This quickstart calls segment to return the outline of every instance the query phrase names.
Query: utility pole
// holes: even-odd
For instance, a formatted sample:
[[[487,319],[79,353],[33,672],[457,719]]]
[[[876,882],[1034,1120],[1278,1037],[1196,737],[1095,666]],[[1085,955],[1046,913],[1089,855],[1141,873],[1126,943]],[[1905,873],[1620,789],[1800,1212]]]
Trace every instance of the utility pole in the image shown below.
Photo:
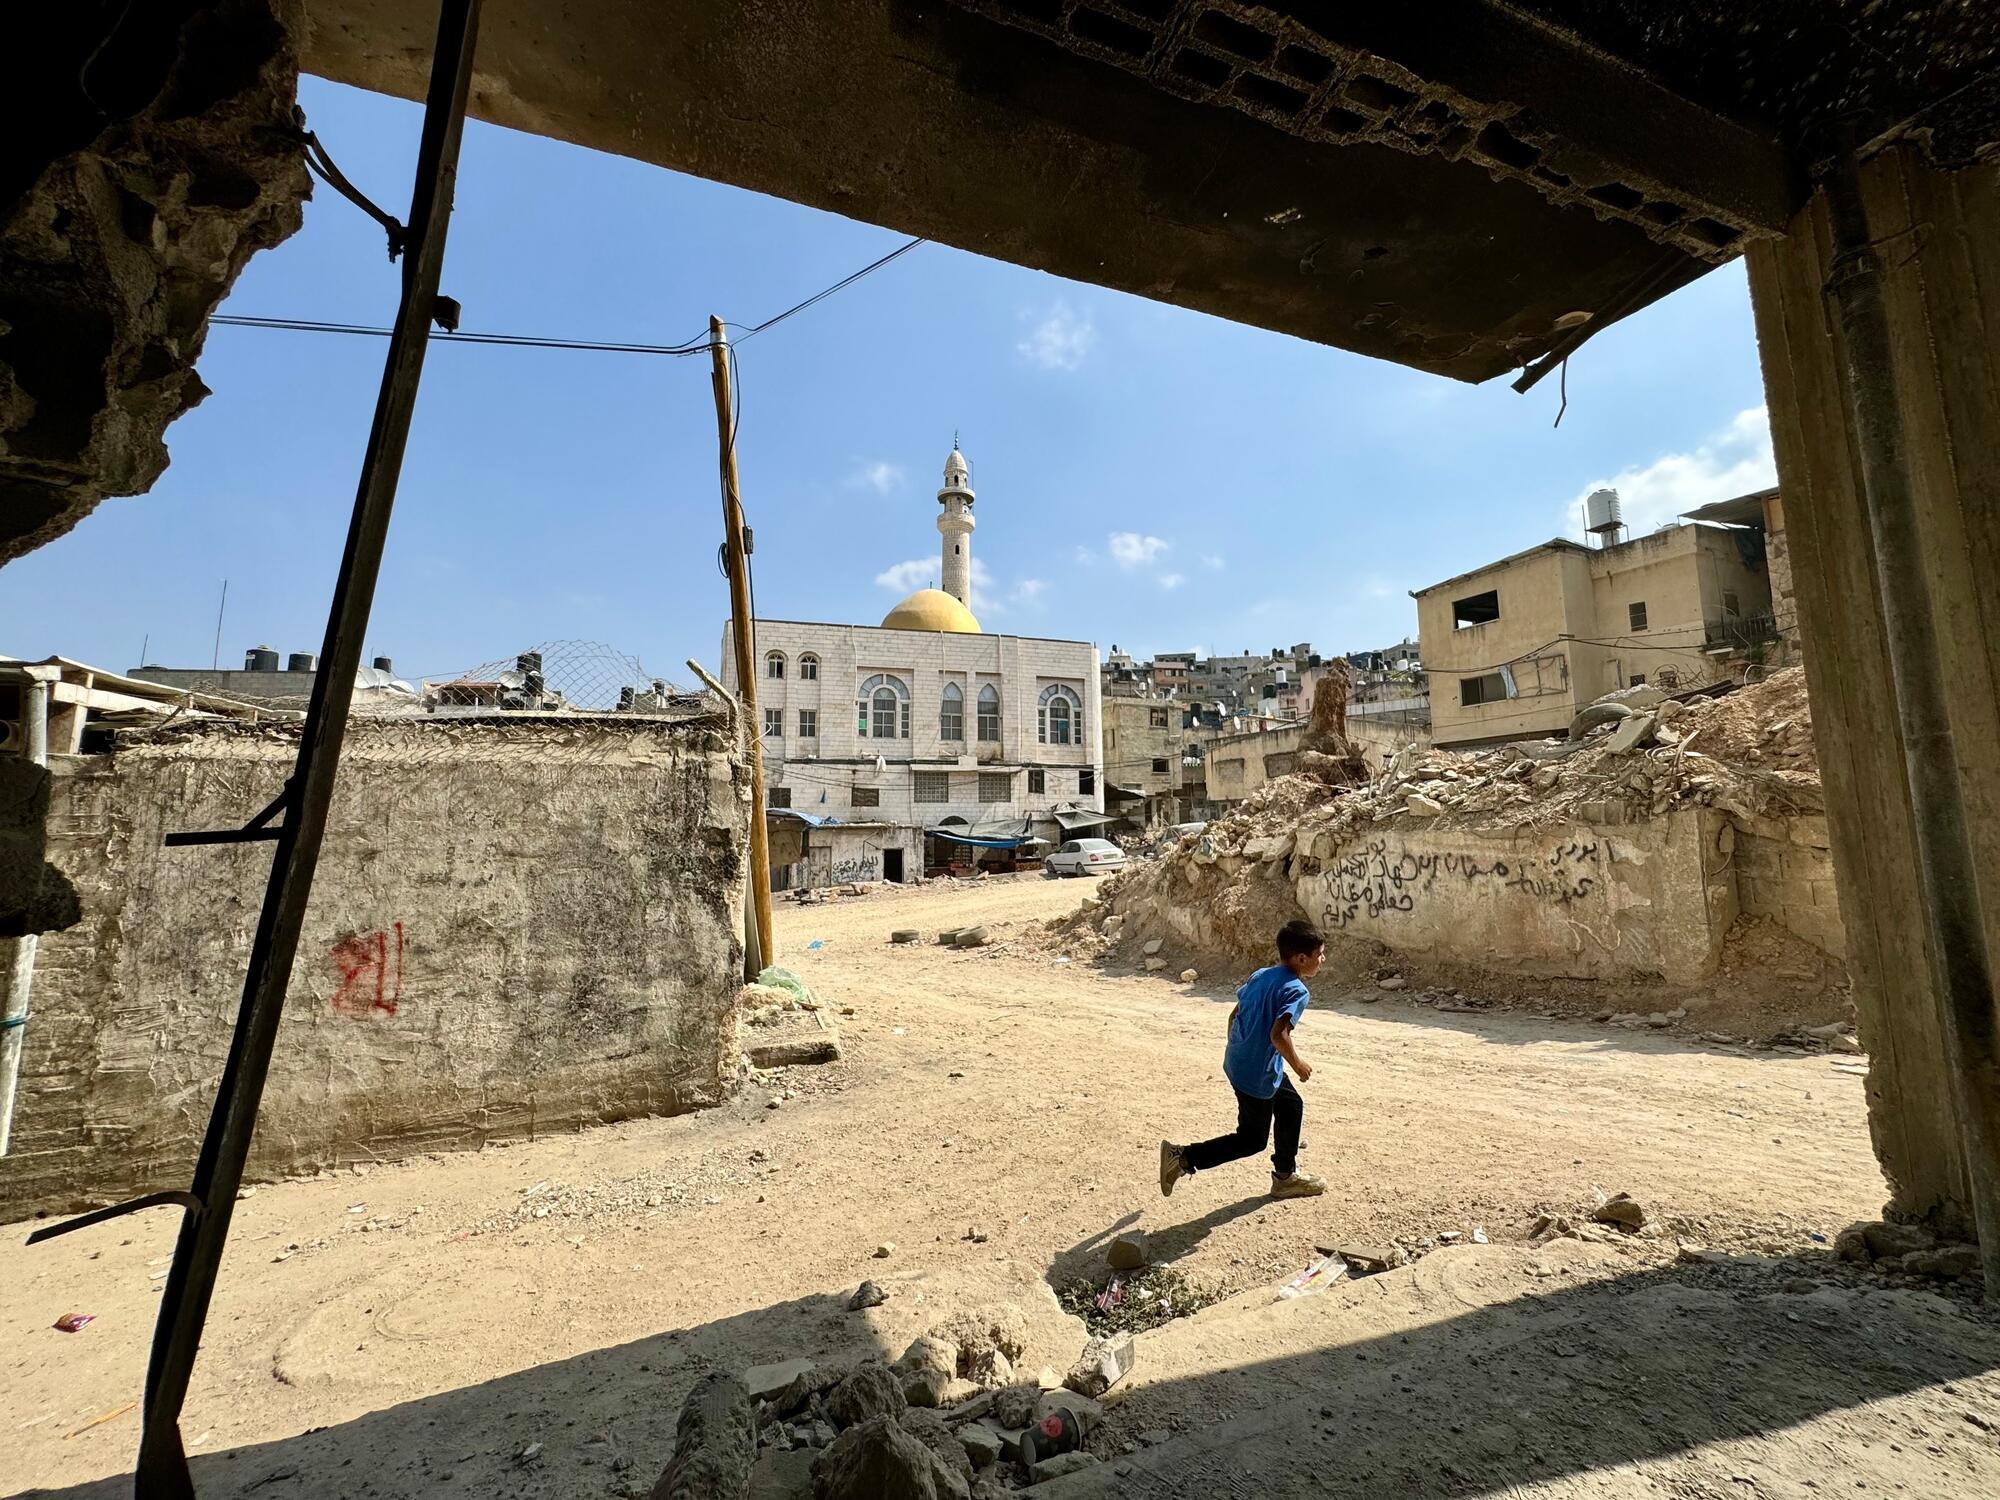
[[[762,724],[758,709],[747,558],[735,448],[734,416],[727,337],[720,317],[710,317],[713,386],[718,422],[724,529],[724,563],[728,578],[738,693],[745,725],[753,803],[750,825],[750,903],[745,935],[747,968],[751,978],[774,958],[768,845],[761,747]]]

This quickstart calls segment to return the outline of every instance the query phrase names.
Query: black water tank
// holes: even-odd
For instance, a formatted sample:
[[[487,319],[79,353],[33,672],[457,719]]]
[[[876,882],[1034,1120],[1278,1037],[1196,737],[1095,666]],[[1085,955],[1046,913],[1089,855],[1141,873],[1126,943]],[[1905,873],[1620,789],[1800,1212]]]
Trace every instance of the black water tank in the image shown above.
[[[372,666],[377,670],[387,673],[393,674],[393,666],[391,658],[384,656],[379,656],[373,659]]]
[[[286,670],[291,673],[312,673],[316,671],[317,661],[316,655],[309,653],[291,653],[288,658]]]
[[[244,670],[256,672],[276,672],[279,668],[279,655],[274,649],[261,645],[246,651]]]

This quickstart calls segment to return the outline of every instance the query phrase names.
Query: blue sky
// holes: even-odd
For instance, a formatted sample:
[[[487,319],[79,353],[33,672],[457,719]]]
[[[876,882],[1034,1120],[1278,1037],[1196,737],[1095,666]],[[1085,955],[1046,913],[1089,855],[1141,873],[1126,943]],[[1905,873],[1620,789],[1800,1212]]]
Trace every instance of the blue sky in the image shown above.
[[[1374,647],[1415,631],[1409,591],[1575,527],[1574,503],[1597,483],[1618,483],[1639,526],[1771,481],[1746,278],[1732,265],[1596,337],[1572,363],[1562,428],[1554,379],[1523,399],[1498,380],[1478,388],[929,244],[742,348],[741,469],[763,615],[874,623],[900,593],[935,578],[935,490],[955,429],[976,469],[980,614],[989,629],[1090,639],[1135,651]],[[720,526],[708,361],[432,345],[369,640],[406,675],[451,672],[556,638],[604,641],[683,682],[688,655],[714,667],[728,599],[714,561]],[[108,501],[68,537],[0,570],[0,652],[69,655],[116,671],[139,664],[206,665],[222,579],[230,580],[223,665],[254,644],[317,651],[386,344],[381,340],[213,328],[199,370],[215,394],[168,432],[174,463],[150,495]],[[711,310],[744,325],[766,318],[897,246],[903,235],[641,164],[476,124],[468,129],[444,283],[468,329],[669,343],[700,334]],[[398,287],[376,226],[322,187],[297,237],[252,261],[226,306],[229,312],[386,324]],[[301,93],[310,120],[349,177],[396,212],[406,204],[419,123],[417,107],[307,79]]]

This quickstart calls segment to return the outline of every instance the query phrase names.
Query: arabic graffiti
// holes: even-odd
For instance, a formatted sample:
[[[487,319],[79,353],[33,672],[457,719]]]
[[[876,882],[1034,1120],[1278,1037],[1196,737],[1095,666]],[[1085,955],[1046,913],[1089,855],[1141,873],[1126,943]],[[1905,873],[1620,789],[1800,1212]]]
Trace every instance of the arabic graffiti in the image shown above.
[[[328,953],[338,984],[328,1004],[335,1013],[359,1019],[395,1016],[399,1004],[404,950],[403,926],[399,920],[388,929],[343,935],[330,945]]]
[[[878,878],[879,864],[877,857],[869,856],[840,862],[832,865],[832,878],[835,883],[860,883],[871,882]]]
[[[1322,927],[1337,930],[1398,913],[1408,913],[1443,880],[1516,891],[1532,900],[1561,904],[1582,900],[1603,884],[1601,865],[1604,852],[1597,841],[1567,843],[1542,856],[1515,862],[1469,853],[1426,853],[1390,849],[1386,841],[1377,840],[1325,862],[1320,876],[1326,892],[1320,915]]]

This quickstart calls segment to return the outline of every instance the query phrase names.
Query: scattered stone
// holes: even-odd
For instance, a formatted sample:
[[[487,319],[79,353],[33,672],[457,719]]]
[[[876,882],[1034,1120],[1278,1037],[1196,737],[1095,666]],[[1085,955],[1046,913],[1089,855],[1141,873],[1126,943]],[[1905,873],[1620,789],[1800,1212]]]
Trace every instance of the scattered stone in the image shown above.
[[[886,1259],[893,1255],[897,1247],[894,1242],[885,1242],[878,1245],[873,1253],[873,1258]]]
[[[1673,1025],[1672,1019],[1667,1013],[1655,1012],[1648,1015],[1645,1019],[1645,1025],[1657,1029],[1662,1029]]]
[[[1622,1191],[1599,1207],[1592,1215],[1592,1220],[1597,1223],[1612,1225],[1630,1232],[1636,1232],[1646,1224],[1647,1217],[1641,1204]]]
[[[1107,1263],[1112,1270],[1129,1271],[1142,1269],[1149,1261],[1149,1248],[1147,1237],[1140,1231],[1129,1231],[1114,1238],[1107,1251]]]
[[[1611,737],[1607,747],[1609,753],[1615,755],[1627,754],[1652,741],[1659,722],[1657,716],[1651,713],[1638,713],[1625,718],[1618,725]]]
[[[1941,1247],[1933,1251],[1912,1252],[1903,1257],[1904,1269],[1913,1274],[1944,1279],[1976,1276],[1981,1272],[1981,1261],[1978,1246],[1969,1244],[1956,1244]]]
[[[1608,1009],[1598,1011],[1592,1017],[1593,1022],[1600,1023],[1605,1023],[1611,1021],[1614,1013]]]
[[[1144,955],[1149,957],[1159,954],[1165,946],[1164,939],[1158,938],[1148,939],[1143,946],[1142,951]]]
[[[1141,1447],[1155,1447],[1164,1445],[1172,1440],[1172,1434],[1170,1430],[1164,1429],[1152,1429],[1139,1434],[1137,1440]]]
[[[1155,956],[1145,958],[1144,967],[1149,972],[1158,972],[1166,969],[1168,965],[1165,959]]]
[[[970,1489],[962,1474],[944,1464],[918,1437],[904,1431],[892,1417],[877,1416],[847,1428],[812,1464],[813,1500],[944,1500],[944,1496],[964,1500]],[[734,1492],[716,1490],[717,1495]]]
[[[1836,1234],[1833,1244],[1834,1254],[1843,1262],[1866,1264],[1871,1258],[1863,1227],[1859,1225],[1851,1225]]]
[[[967,1458],[975,1470],[985,1468],[997,1463],[1001,1456],[1002,1446],[1000,1436],[995,1430],[981,1422],[972,1422],[959,1429],[958,1439]]]
[[[848,1303],[849,1311],[859,1311],[881,1305],[889,1299],[889,1294],[882,1286],[871,1280],[865,1280],[850,1298]]]
[[[757,1457],[756,1409],[743,1382],[723,1371],[710,1371],[698,1380],[684,1401],[677,1423],[673,1456],[650,1493],[653,1500],[706,1500],[715,1495],[743,1495]]]
[[[1323,1256],[1330,1254],[1337,1256],[1346,1263],[1352,1273],[1359,1275],[1371,1275],[1386,1271],[1401,1263],[1401,1252],[1391,1248],[1357,1244],[1345,1244],[1330,1248],[1315,1246],[1316,1252]]]
[[[908,1405],[901,1382],[887,1366],[876,1360],[869,1360],[861,1363],[827,1394],[825,1405],[829,1415],[842,1427],[850,1427],[873,1418],[900,1416]]]
[[[1191,984],[1197,981],[1199,977],[1198,971],[1191,967],[1182,971],[1179,977],[1183,983]]]
[[[811,1390],[817,1364],[811,1359],[796,1359],[757,1366],[744,1371],[740,1379],[753,1403],[769,1403],[778,1416],[789,1416],[804,1404]]]
[[[1421,793],[1411,792],[1407,796],[1404,806],[1411,815],[1434,817],[1443,815],[1445,808],[1442,803]]]
[[[1053,1456],[1038,1463],[1030,1471],[1031,1485],[1038,1485],[1094,1467],[1102,1462],[1095,1456],[1081,1450]]]
[[[977,1351],[967,1363],[967,1376],[972,1383],[983,1390],[1010,1385],[1014,1379],[1014,1371],[1008,1356],[997,1348]]]
[[[1861,1230],[1869,1254],[1876,1260],[1930,1250],[1936,1246],[1936,1237],[1931,1231],[1921,1226],[1877,1221],[1864,1225]]]
[[[1103,925],[1103,931],[1106,937],[1115,939],[1122,934],[1126,921],[1125,915],[1121,913],[1112,915],[1106,918]]]
[[[907,944],[919,942],[922,936],[921,931],[914,929],[901,929],[890,932],[890,942],[894,944]]]
[[[913,1341],[896,1365],[902,1377],[902,1392],[909,1406],[917,1408],[935,1408],[942,1403],[946,1389],[956,1375],[958,1352],[953,1344],[938,1336],[926,1334]]]
[[[1407,986],[1407,980],[1399,976],[1390,976],[1377,980],[1377,986],[1380,990],[1393,992],[1404,990]]]
[[[1127,1337],[1114,1342],[1095,1338],[1087,1344],[1080,1357],[1062,1383],[1068,1389],[1093,1399],[1099,1398],[1127,1375],[1133,1367],[1136,1351],[1133,1339]]]
[[[973,1465],[958,1437],[934,1410],[910,1410],[899,1420],[903,1430],[923,1443],[943,1465],[969,1484],[973,1471]]]

